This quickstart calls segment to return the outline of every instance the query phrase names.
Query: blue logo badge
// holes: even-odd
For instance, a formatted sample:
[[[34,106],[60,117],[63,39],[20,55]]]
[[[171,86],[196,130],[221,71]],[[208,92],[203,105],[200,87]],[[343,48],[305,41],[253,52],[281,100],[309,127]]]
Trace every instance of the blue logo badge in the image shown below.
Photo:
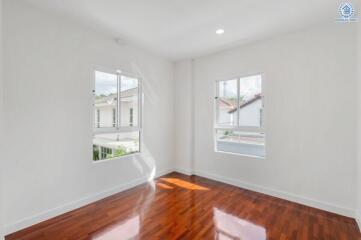
[[[339,7],[339,13],[341,17],[337,19],[335,19],[339,22],[353,22],[357,21],[357,18],[354,17],[355,11],[352,5],[352,4],[344,2],[345,3],[341,3]]]

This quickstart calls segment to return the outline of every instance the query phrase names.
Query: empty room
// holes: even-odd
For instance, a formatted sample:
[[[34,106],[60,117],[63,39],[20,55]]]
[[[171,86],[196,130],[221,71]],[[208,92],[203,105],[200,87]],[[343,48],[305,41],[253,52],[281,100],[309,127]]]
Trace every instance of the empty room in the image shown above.
[[[209,240],[361,240],[361,2],[355,0],[145,0],[0,0],[0,240]]]

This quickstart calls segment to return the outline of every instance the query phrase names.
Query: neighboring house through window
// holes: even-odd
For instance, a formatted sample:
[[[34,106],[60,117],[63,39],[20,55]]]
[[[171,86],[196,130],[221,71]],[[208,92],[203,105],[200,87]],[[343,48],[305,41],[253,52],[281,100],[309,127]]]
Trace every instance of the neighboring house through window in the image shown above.
[[[252,75],[254,76],[241,77],[233,79],[221,81],[217,81],[216,86],[216,116],[215,123],[216,145],[216,151],[223,152],[255,156],[264,157],[265,153],[265,135],[263,127],[263,106],[262,79],[262,75]]]

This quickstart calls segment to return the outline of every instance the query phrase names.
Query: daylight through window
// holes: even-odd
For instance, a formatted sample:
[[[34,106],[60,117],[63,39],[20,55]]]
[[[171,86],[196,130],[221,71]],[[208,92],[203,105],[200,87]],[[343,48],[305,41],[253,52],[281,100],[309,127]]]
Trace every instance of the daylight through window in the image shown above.
[[[216,147],[216,151],[220,152],[224,152],[254,156],[264,157],[265,153],[265,135],[263,127],[263,112],[262,75],[255,75],[222,81],[217,81],[216,86],[216,110],[215,125]]]
[[[139,79],[116,73],[112,73],[95,71],[94,107],[94,126],[93,149],[93,160],[95,161],[119,157],[135,153],[140,151],[140,139],[141,129],[139,124],[140,112],[140,99],[141,95]]]

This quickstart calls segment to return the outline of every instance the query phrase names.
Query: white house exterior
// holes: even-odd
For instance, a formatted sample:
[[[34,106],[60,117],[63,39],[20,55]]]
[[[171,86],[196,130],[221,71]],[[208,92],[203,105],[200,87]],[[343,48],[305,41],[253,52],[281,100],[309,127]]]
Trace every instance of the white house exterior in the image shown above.
[[[96,160],[119,156],[139,151],[139,131],[133,131],[135,132],[109,133],[96,134],[93,139],[93,154],[98,155],[93,157]],[[113,128],[117,126],[118,113],[117,112],[117,104],[118,98],[117,94],[111,94],[107,96],[96,96],[94,107],[94,129],[102,129]],[[139,95],[138,88],[132,88],[120,92],[120,107],[121,111],[119,115],[120,123],[120,127],[133,127],[138,126],[139,118],[139,101],[138,97]]]
[[[115,127],[118,116],[117,115],[117,94],[112,94],[108,96],[96,97],[94,107],[94,120],[95,128],[108,128]],[[127,127],[128,126],[138,126],[138,88],[133,88],[121,92],[121,97],[120,95],[121,103],[121,107],[120,120],[121,126]]]

